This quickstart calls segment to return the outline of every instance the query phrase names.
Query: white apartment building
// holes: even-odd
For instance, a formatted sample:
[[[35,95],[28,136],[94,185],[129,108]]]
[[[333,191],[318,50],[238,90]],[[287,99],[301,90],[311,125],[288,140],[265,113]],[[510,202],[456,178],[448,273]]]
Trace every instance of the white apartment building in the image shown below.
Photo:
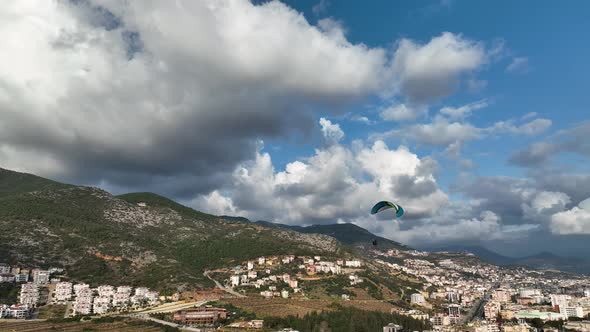
[[[76,284],[73,286],[74,292],[76,295],[76,296],[82,291],[87,289],[91,289],[90,288],[88,284],[81,283],[83,284]]]
[[[46,270],[42,270],[37,269],[33,270],[33,282],[37,284],[45,284],[49,283],[50,275],[50,271]]]
[[[131,286],[118,286],[116,292],[119,293],[127,293],[131,294],[131,293],[133,289]]]
[[[0,263],[0,274],[7,274],[11,272],[11,268],[10,265],[4,263]]]
[[[145,296],[149,291],[149,289],[145,287],[137,287],[135,290],[135,295],[140,296]]]
[[[7,317],[10,317],[18,319],[24,319],[28,317],[29,313],[29,306],[25,304],[21,304],[17,305],[14,305],[8,308],[7,312]]]
[[[78,292],[74,304],[73,308],[74,312],[74,315],[79,314],[86,315],[92,313],[93,296],[91,288],[81,288]]]
[[[361,263],[359,260],[352,260],[348,261],[345,261],[345,266],[348,267],[361,267],[362,264]]]
[[[559,306],[559,308],[566,307],[568,307],[571,296],[563,294],[551,294],[550,297],[551,301],[551,305],[554,307]]]
[[[37,305],[39,301],[40,294],[38,285],[33,283],[26,283],[21,286],[19,301],[22,304],[27,305],[32,307]]]
[[[566,317],[567,318],[572,317],[583,318],[584,316],[584,311],[582,307],[576,306],[578,307],[569,306],[565,307],[559,306],[560,313]]]
[[[113,286],[107,285],[102,285],[97,288],[98,295],[102,297],[107,297],[111,298],[114,295],[115,291]]]
[[[108,311],[111,307],[111,297],[107,296],[99,296],[93,299],[93,310],[94,314],[104,314],[108,312]]]
[[[541,293],[539,289],[534,289],[527,288],[523,289],[520,289],[519,292],[519,297],[522,298],[526,298],[530,297],[531,298],[541,295]]]
[[[17,283],[21,283],[28,282],[29,280],[29,274],[27,273],[28,274],[18,273],[20,274],[15,274],[15,282]]]
[[[112,299],[113,306],[118,307],[125,307],[129,305],[130,301],[130,292],[116,292],[113,296],[113,301]]]
[[[420,304],[425,302],[425,299],[423,295],[418,293],[413,293],[415,294],[411,294],[411,303],[414,304]]]
[[[60,282],[56,284],[54,301],[57,302],[65,302],[71,300],[72,296],[72,283],[68,282]]]
[[[230,278],[231,286],[234,287],[239,286],[240,284],[240,276],[238,275],[232,275]]]
[[[155,291],[150,291],[146,293],[145,296],[148,301],[148,302],[150,305],[154,305],[158,302],[159,298],[159,293]]]

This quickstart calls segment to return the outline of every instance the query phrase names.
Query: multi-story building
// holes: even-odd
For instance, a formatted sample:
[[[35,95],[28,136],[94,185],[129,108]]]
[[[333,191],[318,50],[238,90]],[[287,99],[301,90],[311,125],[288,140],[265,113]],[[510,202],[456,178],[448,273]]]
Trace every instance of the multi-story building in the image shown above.
[[[154,291],[149,291],[145,294],[145,298],[147,299],[149,305],[154,305],[158,302],[159,298],[159,296],[158,292]]]
[[[87,284],[81,283],[83,284],[76,284],[73,286],[74,292],[76,295],[76,296],[82,291],[90,288],[88,284]]]
[[[349,261],[345,261],[345,266],[348,267],[354,267],[356,268],[361,267],[362,263],[358,260],[351,260]]]
[[[238,275],[232,275],[230,278],[231,286],[234,287],[239,286],[240,284],[240,276]]]
[[[223,308],[193,308],[175,312],[173,316],[173,320],[179,322],[186,324],[209,325],[215,324],[218,320],[227,318],[227,310]]]
[[[56,284],[54,302],[61,303],[72,300],[72,283],[68,282],[60,282]]]
[[[131,293],[133,289],[131,286],[118,286],[117,289],[117,293],[126,293],[131,294]]]
[[[584,318],[584,310],[582,307],[576,306],[578,307],[569,306],[565,307],[559,306],[559,312],[567,318],[574,317],[580,318]]]
[[[415,294],[411,294],[411,303],[414,304],[420,304],[425,302],[425,299],[423,295],[419,293],[413,293]]]
[[[133,306],[138,306],[142,307],[147,304],[148,301],[145,295],[134,295],[130,297],[130,301]]]
[[[551,304],[555,311],[560,311],[562,310],[559,308],[564,308],[569,306],[569,302],[571,298],[571,296],[570,295],[562,294],[551,294],[550,296]]]
[[[449,304],[447,308],[448,313],[451,324],[457,324],[459,321],[461,316],[460,313],[460,306],[455,304]]]
[[[113,306],[118,307],[127,307],[130,303],[130,292],[116,292],[113,296],[113,301],[112,299]]]
[[[109,285],[102,285],[97,288],[98,295],[102,297],[107,297],[111,298],[115,292],[114,287]]]
[[[5,304],[0,304],[0,319],[8,316],[8,312],[9,306]]]
[[[5,263],[0,263],[0,274],[7,274],[11,272],[11,266]]]
[[[107,296],[99,296],[93,299],[93,313],[96,314],[104,314],[108,312],[108,311],[111,307],[111,297]]]
[[[18,319],[26,319],[29,315],[29,306],[25,304],[20,304],[16,305],[13,305],[7,309],[7,317],[10,317]]]
[[[135,290],[135,295],[140,296],[145,296],[149,291],[149,289],[145,287],[137,287]]]
[[[93,298],[93,294],[91,288],[80,288],[77,293],[73,308],[74,312],[74,315],[80,314],[85,315],[92,313]],[[75,288],[76,284],[74,287]]]
[[[41,285],[49,283],[51,273],[47,270],[43,270],[35,269],[32,274],[34,283]]]
[[[441,314],[437,314],[431,318],[431,323],[432,321],[433,326],[449,326],[451,322],[450,323],[450,319],[448,316]]]
[[[15,277],[13,274],[9,273],[0,273],[0,283],[6,282],[7,283],[11,283],[15,281]]]
[[[29,281],[29,275],[28,273],[24,274],[21,270],[21,273],[15,274],[15,282],[18,283],[24,283]]]
[[[30,283],[22,284],[21,288],[19,300],[20,304],[29,305],[27,306],[33,307],[37,305],[39,301],[40,296],[39,287],[37,284],[32,283],[28,282]]]
[[[484,317],[488,320],[494,320],[500,312],[501,311],[501,307],[499,303],[494,301],[489,301],[485,304],[484,309]]]
[[[494,291],[493,296],[494,300],[501,303],[505,303],[510,302],[510,294],[508,290],[502,289],[498,289]]]
[[[522,298],[533,298],[533,297],[541,295],[541,293],[539,289],[524,288],[519,290],[519,297]]]

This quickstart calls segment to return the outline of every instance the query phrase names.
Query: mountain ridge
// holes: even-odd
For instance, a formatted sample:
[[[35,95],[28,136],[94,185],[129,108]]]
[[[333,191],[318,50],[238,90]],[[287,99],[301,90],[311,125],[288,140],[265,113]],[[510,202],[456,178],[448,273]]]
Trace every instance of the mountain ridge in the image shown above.
[[[482,246],[472,245],[452,245],[427,249],[430,251],[469,252],[490,263],[501,266],[523,266],[540,269],[550,269],[561,270],[567,272],[590,274],[590,261],[575,257],[563,257],[547,251],[540,252],[536,254],[520,257],[510,257],[499,254]]]

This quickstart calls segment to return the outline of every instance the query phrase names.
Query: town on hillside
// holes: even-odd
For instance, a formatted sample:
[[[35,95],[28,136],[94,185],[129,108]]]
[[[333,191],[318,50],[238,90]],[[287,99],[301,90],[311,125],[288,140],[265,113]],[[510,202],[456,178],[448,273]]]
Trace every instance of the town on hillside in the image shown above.
[[[443,252],[425,252],[413,250],[382,250],[372,249],[362,258],[349,256],[335,257],[283,255],[256,257],[236,265],[204,272],[217,286],[211,289],[185,289],[164,297],[145,287],[97,285],[67,281],[67,271],[60,269],[30,269],[0,264],[0,281],[19,288],[16,302],[0,304],[1,318],[36,319],[46,306],[64,305],[63,317],[123,315],[162,322],[182,328],[282,331],[297,331],[293,327],[267,317],[275,315],[283,316],[291,312],[280,313],[278,308],[293,305],[335,304],[354,310],[377,310],[393,317],[382,325],[384,332],[408,330],[408,320],[419,322],[422,331],[522,332],[539,330],[554,331],[566,329],[583,331],[590,328],[590,278],[582,276],[523,268],[505,268],[485,263],[471,254]],[[390,284],[395,279],[399,284]]]

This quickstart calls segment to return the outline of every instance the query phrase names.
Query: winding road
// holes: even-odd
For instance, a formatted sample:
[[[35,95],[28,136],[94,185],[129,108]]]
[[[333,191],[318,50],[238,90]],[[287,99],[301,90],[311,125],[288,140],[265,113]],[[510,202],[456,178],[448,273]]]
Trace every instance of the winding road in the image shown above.
[[[205,277],[213,281],[217,287],[226,292],[240,298],[245,298],[246,296],[237,292],[236,293],[233,289],[223,286],[221,283],[214,279],[209,275],[211,271],[205,271],[203,274]]]

